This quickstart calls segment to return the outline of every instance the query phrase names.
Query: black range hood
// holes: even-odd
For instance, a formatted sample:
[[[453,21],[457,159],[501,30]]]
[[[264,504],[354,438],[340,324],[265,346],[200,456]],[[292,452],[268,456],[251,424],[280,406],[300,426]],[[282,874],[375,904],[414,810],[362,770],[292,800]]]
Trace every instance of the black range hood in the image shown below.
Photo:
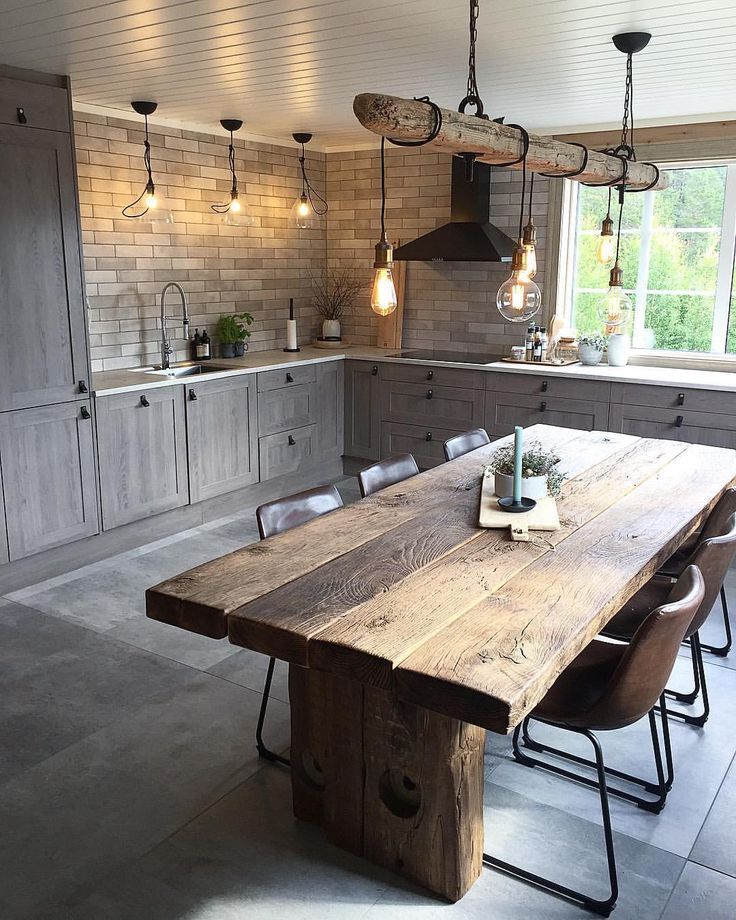
[[[473,180],[467,181],[465,174],[465,164],[460,158],[452,156],[451,208],[450,222],[410,242],[395,248],[393,259],[403,261],[457,261],[510,262],[516,242],[489,222],[491,166],[475,162]]]

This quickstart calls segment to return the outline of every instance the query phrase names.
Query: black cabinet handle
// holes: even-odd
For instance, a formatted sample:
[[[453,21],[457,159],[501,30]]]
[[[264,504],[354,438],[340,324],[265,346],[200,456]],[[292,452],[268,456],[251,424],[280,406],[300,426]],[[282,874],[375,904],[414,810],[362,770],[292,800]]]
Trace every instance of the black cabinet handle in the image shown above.
[[[296,442],[294,438],[290,433],[288,436],[288,444],[289,446],[293,446],[297,443]]]
[[[428,442],[432,441],[433,436],[431,431],[426,432],[425,440]]]
[[[190,401],[195,401],[199,398],[198,397],[195,390],[193,389],[189,389],[189,397]]]
[[[81,418],[86,420],[91,418],[91,414],[89,411],[86,406],[82,406],[80,411],[81,417]]]
[[[543,392],[547,392],[548,388],[548,382],[547,380],[543,380],[541,386],[541,391]]]
[[[433,398],[433,393],[432,389],[428,389],[426,393],[426,397],[429,401],[430,400]]]
[[[84,394],[88,393],[88,387],[86,381],[80,380],[78,383],[78,392]]]
[[[547,404],[544,400],[540,404],[540,412],[545,412],[547,408]]]
[[[679,428],[683,426],[684,418],[681,414],[676,417],[675,423],[675,427]]]
[[[287,373],[286,376],[286,382],[289,383],[293,383],[293,377],[291,373]]]
[[[433,380],[434,371],[430,369],[427,373],[426,379],[429,381]]]
[[[145,395],[141,395],[140,400],[140,404],[142,407],[146,407],[146,408],[150,406],[150,404],[146,396]]]
[[[685,394],[683,393],[679,393],[677,399],[677,405],[681,406],[685,404]]]
[[[16,110],[18,124],[27,124],[27,119],[24,108],[19,106]]]
[[[374,376],[378,376],[378,367],[377,365],[373,365],[371,370],[371,374]]]

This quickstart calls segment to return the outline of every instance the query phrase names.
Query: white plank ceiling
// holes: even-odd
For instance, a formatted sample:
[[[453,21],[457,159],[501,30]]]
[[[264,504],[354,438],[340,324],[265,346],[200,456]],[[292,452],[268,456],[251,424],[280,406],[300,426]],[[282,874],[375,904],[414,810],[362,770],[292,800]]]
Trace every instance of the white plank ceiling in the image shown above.
[[[107,0],[0,0],[0,63],[71,75],[76,103],[130,113],[129,102],[134,97],[158,101],[160,121],[214,132],[220,117],[243,117],[249,134],[286,139],[295,130],[311,130],[320,148],[374,143],[352,116],[351,101],[358,91],[380,91],[409,96],[428,94],[439,103],[454,108],[466,90],[468,0]],[[478,82],[488,112],[545,132],[604,127],[620,121],[625,59],[609,42],[617,31],[646,30],[655,34],[651,45],[635,59],[637,119],[643,123],[671,123],[733,117],[736,110],[736,4],[728,0],[480,0]]]

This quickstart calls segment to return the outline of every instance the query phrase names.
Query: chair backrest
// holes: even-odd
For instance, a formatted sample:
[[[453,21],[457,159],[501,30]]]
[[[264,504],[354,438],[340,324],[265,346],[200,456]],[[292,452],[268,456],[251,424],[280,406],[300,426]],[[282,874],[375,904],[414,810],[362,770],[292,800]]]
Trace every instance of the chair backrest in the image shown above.
[[[701,628],[719,595],[729,568],[736,554],[736,513],[731,513],[725,520],[721,520],[719,529],[711,528],[709,519],[700,540],[688,561],[699,568],[705,581],[705,597],[686,634],[686,639]],[[706,527],[711,536],[705,537]]]
[[[669,678],[682,642],[703,600],[705,589],[704,579],[698,568],[691,564],[684,571],[671,590],[667,602],[650,613],[638,628],[610,678],[603,694],[586,715],[586,723],[593,729],[615,729],[631,724],[649,712],[662,694]]]
[[[723,494],[711,512],[702,529],[698,537],[698,545],[711,537],[723,534],[727,527],[728,520],[732,514],[736,513],[736,488],[729,488]]]
[[[444,441],[443,447],[445,458],[448,462],[471,451],[489,444],[491,441],[485,429],[481,428],[477,428],[452,437]]]
[[[326,485],[303,491],[262,505],[256,509],[256,516],[260,537],[264,539],[291,529],[343,506],[342,498],[334,485]]]
[[[358,473],[358,480],[362,496],[366,497],[380,490],[418,474],[419,470],[415,460],[411,454],[402,454],[376,463],[364,469]]]

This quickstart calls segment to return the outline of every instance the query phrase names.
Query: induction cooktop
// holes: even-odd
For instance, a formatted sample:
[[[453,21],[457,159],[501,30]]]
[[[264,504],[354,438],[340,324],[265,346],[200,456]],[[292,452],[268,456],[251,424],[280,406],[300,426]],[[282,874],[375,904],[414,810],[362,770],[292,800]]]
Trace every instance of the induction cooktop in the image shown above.
[[[480,353],[470,353],[455,351],[447,351],[426,349],[409,349],[385,356],[422,361],[433,361],[485,365],[502,360],[503,354],[490,352]]]

